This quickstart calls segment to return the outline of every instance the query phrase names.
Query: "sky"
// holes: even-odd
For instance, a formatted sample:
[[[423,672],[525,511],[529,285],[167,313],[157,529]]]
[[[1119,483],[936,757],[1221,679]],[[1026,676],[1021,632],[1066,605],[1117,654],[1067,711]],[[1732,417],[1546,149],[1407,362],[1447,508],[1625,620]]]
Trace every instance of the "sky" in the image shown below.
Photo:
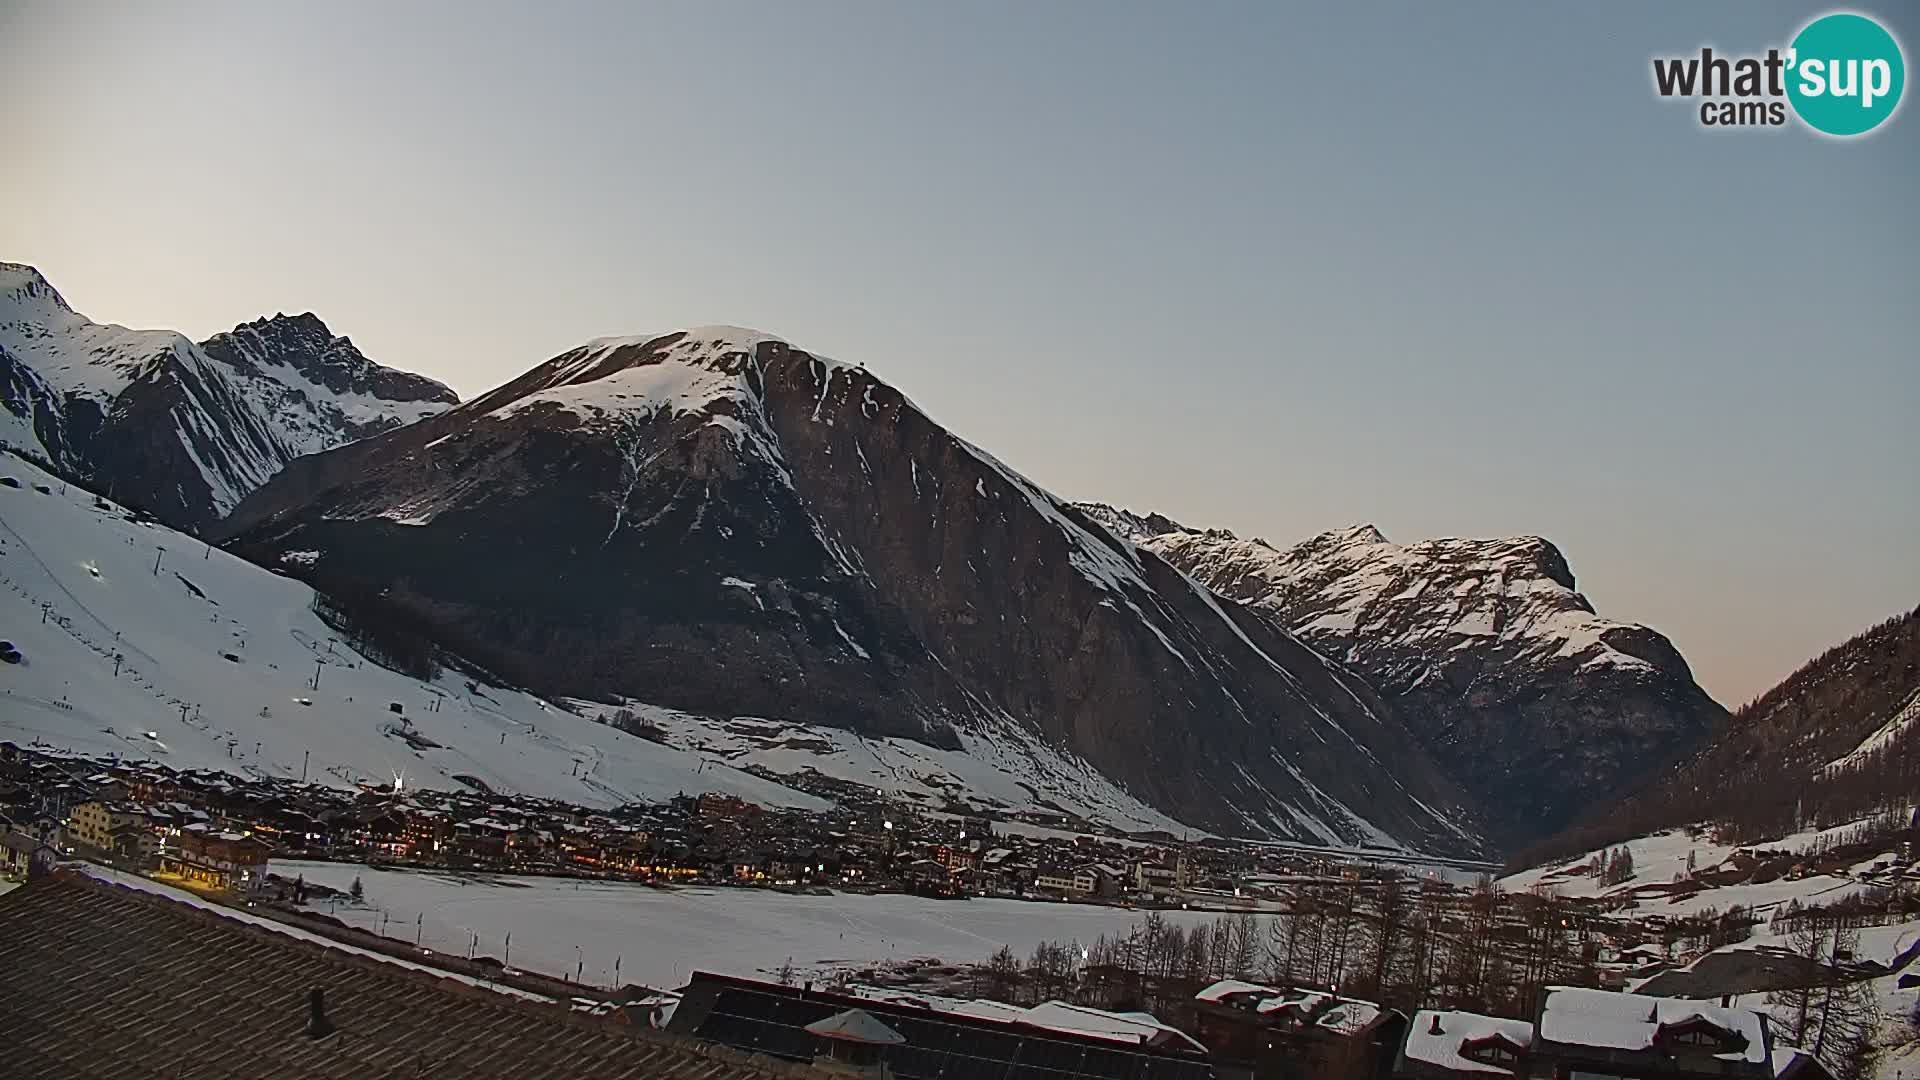
[[[1767,4],[1453,5],[820,0],[816,2],[168,4],[0,1],[0,259],[32,262],[93,319],[204,336],[274,311],[314,311],[376,359],[477,394],[590,337],[720,323],[758,327],[886,378],[942,422],[1065,497],[1110,502],[1282,543],[1365,521],[1397,540],[1534,533],[1556,542],[1599,612],[1668,633],[1720,701],[1740,704],[1828,646],[1920,601],[1920,214],[1920,116],[1912,102],[1865,140],[1829,141],[1802,129],[1703,131],[1691,106],[1653,95],[1649,58],[1780,46],[1824,7]],[[1916,55],[1920,11],[1886,3],[1873,13]]]

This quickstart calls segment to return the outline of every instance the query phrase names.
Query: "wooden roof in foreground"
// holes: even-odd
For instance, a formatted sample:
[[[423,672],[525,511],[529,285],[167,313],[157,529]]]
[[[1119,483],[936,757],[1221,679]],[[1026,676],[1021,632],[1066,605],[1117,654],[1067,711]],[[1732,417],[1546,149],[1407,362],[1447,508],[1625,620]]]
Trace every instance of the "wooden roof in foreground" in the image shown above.
[[[150,893],[140,892],[64,870],[0,898],[0,1072],[49,1080],[150,1077],[261,1080],[530,1077],[606,1080],[753,1080],[816,1075],[810,1066],[779,1063],[621,1023],[570,1015],[562,1005],[528,1001],[292,937]],[[320,988],[334,1033],[315,1040],[307,1035],[311,991]]]

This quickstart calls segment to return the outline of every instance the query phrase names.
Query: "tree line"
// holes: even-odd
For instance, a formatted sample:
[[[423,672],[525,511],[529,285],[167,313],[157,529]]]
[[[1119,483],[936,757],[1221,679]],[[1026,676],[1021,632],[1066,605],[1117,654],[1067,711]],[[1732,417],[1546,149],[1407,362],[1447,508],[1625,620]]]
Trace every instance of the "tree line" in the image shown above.
[[[1409,1011],[1433,1006],[1532,1018],[1545,986],[1592,981],[1597,950],[1585,913],[1550,892],[1511,894],[1484,880],[1465,897],[1438,883],[1390,877],[1310,884],[1298,890],[1287,910],[1263,914],[1235,913],[1187,926],[1153,910],[1121,936],[1102,935],[1090,944],[1042,942],[1024,963],[1005,946],[975,972],[977,994],[1023,1005],[1054,997],[1104,1008],[1141,1009],[1176,1017],[1189,1007],[1195,992],[1223,978],[1344,994]]]

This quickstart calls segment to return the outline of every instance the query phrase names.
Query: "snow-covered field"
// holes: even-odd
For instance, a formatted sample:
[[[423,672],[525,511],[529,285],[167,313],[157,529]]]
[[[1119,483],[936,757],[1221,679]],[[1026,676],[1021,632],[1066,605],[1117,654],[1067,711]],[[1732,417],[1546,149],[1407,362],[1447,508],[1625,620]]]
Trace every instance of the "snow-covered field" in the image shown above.
[[[586,982],[610,986],[618,960],[621,980],[665,988],[681,986],[693,969],[752,976],[775,972],[789,960],[806,974],[927,957],[955,964],[983,961],[1004,944],[1024,959],[1041,940],[1090,942],[1102,934],[1118,936],[1143,917],[1141,912],[1109,907],[993,899],[939,900],[896,894],[791,895],[756,889],[704,888],[661,890],[633,884],[534,877],[482,876],[376,869],[347,864],[275,861],[271,871],[346,890],[358,876],[364,888],[365,906],[316,909],[354,925],[410,941],[418,927],[423,946],[463,954],[476,933],[482,953],[501,957],[511,932],[511,966],[571,977],[581,964]],[[1166,912],[1169,919],[1194,924],[1218,917],[1212,912]]]
[[[1123,792],[1090,767],[1013,731],[1001,742],[971,740],[964,751],[945,751],[903,740],[868,741],[843,731],[745,719],[711,721],[637,703],[631,707],[668,734],[666,746],[594,722],[601,706],[571,702],[570,709],[448,672],[429,685],[359,658],[309,609],[310,589],[161,526],[134,522],[126,512],[11,456],[0,456],[0,476],[15,477],[22,487],[0,487],[0,637],[21,647],[26,663],[0,666],[0,739],[87,753],[313,781],[339,786],[368,781],[460,790],[455,774],[476,777],[494,790],[554,797],[593,807],[717,790],[767,805],[818,808],[823,800],[741,770],[753,763],[787,775],[813,770],[941,807],[951,799],[1008,810],[1058,808],[1127,830],[1181,830],[1180,825]],[[401,737],[389,703],[400,703],[413,732],[440,747],[416,747]]]

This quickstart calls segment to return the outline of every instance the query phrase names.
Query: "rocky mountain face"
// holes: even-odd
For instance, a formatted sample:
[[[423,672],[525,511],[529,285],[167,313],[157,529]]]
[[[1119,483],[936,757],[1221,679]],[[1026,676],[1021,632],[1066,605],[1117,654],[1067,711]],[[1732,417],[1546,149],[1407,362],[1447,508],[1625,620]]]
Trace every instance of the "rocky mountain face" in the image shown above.
[[[345,337],[336,337],[312,314],[262,319],[198,344],[177,333],[97,324],[76,313],[37,269],[0,262],[0,440],[45,459],[61,471],[98,483],[123,503],[149,511],[170,525],[194,532],[207,528],[291,459],[416,420],[457,404],[457,395],[437,382],[383,367],[361,355]]]
[[[1157,529],[1168,521],[1089,503],[1081,508],[1221,594],[1269,616],[1330,657],[1360,673],[1392,703],[1425,750],[1485,808],[1491,834],[1504,845],[1520,845],[1555,831],[1597,800],[1615,798],[1640,777],[1674,762],[1725,727],[1726,712],[1694,683],[1685,660],[1663,636],[1648,628],[1601,618],[1579,592],[1564,556],[1539,536],[1486,540],[1441,539],[1400,546],[1367,525],[1322,534],[1285,550],[1219,530]]]
[[[296,461],[240,504],[224,528],[230,549],[342,592],[377,590],[385,612],[423,624],[493,670],[547,692],[637,699],[698,714],[759,716],[976,750],[1040,741],[1087,763],[1175,819],[1222,833],[1463,853],[1482,848],[1471,806],[1368,684],[1278,626],[1259,607],[1224,602],[1178,570],[943,428],[877,377],[749,330],[705,328],[656,336],[600,340],[552,359],[493,392],[413,425]]]
[[[1897,828],[1913,819],[1914,792],[1920,791],[1920,607],[1887,620],[1822,653],[1754,701],[1737,710],[1719,736],[1625,796],[1603,802],[1566,829],[1512,854],[1509,865],[1524,867],[1681,826],[1710,825],[1722,843],[1753,843],[1883,816]]]

